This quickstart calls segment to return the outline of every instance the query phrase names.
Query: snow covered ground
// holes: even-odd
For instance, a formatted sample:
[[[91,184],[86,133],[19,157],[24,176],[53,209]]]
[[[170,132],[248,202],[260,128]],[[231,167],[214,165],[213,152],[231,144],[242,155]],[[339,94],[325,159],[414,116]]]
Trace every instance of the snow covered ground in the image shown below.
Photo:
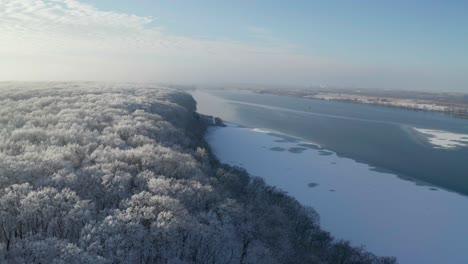
[[[438,130],[422,129],[418,128],[414,128],[417,132],[422,133],[431,144],[438,148],[451,149],[462,147],[468,147],[468,134],[461,134],[444,131]]]
[[[354,245],[365,245],[367,249],[376,254],[396,256],[402,264],[435,263],[468,264],[468,197],[431,186],[402,179],[392,174],[380,172],[367,165],[342,157],[315,144],[279,134],[269,133],[263,129],[249,129],[230,124],[224,128],[209,128],[206,138],[218,158],[224,163],[240,166],[248,170],[250,174],[264,178],[267,183],[278,187],[298,199],[302,204],[312,206],[320,214],[321,226],[336,237],[352,241]]]

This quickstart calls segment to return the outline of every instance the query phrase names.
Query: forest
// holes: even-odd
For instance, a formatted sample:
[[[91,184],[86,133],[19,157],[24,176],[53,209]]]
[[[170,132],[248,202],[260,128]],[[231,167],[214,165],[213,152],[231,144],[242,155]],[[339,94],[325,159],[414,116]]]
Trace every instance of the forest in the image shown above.
[[[213,119],[197,114],[195,100],[188,94],[180,91],[144,84],[72,83],[10,83],[0,84],[0,263],[90,263],[123,263],[214,264],[281,263],[392,264],[398,262],[392,257],[378,257],[361,247],[352,246],[349,242],[335,239],[320,227],[319,217],[313,209],[305,207],[282,191],[265,184],[262,179],[250,176],[244,169],[220,164],[212,154],[203,137],[207,127],[212,124]]]

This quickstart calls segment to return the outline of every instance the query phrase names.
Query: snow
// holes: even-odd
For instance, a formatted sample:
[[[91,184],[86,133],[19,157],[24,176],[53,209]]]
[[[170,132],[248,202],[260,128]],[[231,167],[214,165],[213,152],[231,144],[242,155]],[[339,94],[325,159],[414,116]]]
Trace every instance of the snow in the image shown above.
[[[460,147],[468,147],[468,134],[461,134],[444,131],[438,130],[423,129],[419,128],[413,128],[418,132],[424,135],[428,142],[435,146],[437,148],[452,149]]]
[[[354,245],[365,245],[368,250],[378,255],[396,256],[402,264],[424,263],[429,264],[449,263],[454,264],[468,263],[468,201],[468,197],[431,186],[402,179],[392,174],[380,172],[369,166],[347,158],[338,157],[335,153],[324,149],[313,143],[288,137],[286,141],[284,135],[268,133],[262,129],[244,128],[231,124],[224,128],[209,128],[206,138],[215,154],[222,162],[243,167],[252,175],[264,178],[267,183],[278,187],[293,196],[304,205],[311,206],[320,214],[321,226],[337,238],[350,240]]]

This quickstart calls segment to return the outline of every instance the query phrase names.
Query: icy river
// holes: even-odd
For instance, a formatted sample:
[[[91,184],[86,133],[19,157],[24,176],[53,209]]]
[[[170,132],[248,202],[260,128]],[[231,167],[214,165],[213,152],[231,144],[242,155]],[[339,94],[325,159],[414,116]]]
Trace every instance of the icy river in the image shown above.
[[[276,186],[293,196],[304,205],[313,207],[319,214],[321,226],[337,238],[350,240],[354,245],[363,245],[376,255],[396,256],[401,264],[423,263],[468,263],[468,196],[455,192],[412,175],[394,174],[390,168],[372,166],[372,160],[358,159],[348,155],[337,154],[332,145],[322,144],[314,140],[313,136],[306,138],[296,133],[287,133],[288,129],[278,129],[260,122],[256,126],[246,121],[252,116],[243,118],[244,107],[266,109],[265,118],[287,119],[291,122],[304,122],[300,117],[308,112],[292,107],[282,107],[269,103],[268,98],[257,97],[257,101],[247,100],[236,100],[205,92],[198,92],[193,95],[198,102],[199,112],[219,116],[225,120],[234,122],[223,128],[211,128],[205,136],[215,154],[222,162],[244,168],[252,175],[262,177],[268,184]],[[459,153],[464,156],[464,129],[445,131],[437,126],[415,125],[410,133],[407,126],[401,128],[416,145],[437,152]],[[399,120],[369,122],[366,116],[352,116],[326,112],[311,112],[315,118],[318,113],[320,118],[349,121],[374,125],[393,125],[400,126]],[[329,124],[317,122],[312,129],[326,129]],[[356,128],[350,127],[349,131],[337,131],[345,135]],[[377,108],[376,112],[386,110]],[[405,157],[394,157],[400,160]]]

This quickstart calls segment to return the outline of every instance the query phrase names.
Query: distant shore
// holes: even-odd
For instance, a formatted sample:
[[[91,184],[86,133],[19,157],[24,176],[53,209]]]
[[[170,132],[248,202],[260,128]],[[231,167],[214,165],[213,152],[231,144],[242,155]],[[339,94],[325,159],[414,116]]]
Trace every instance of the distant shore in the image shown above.
[[[275,90],[261,89],[263,90],[252,89],[251,91],[256,93],[310,99],[314,99],[330,101],[336,101],[375,105],[396,108],[419,111],[425,111],[445,113],[454,117],[468,119],[468,102],[464,102],[467,96],[459,94],[442,94],[430,93],[408,92],[388,92],[362,91],[360,90],[356,91],[334,90],[329,91],[321,90]]]

